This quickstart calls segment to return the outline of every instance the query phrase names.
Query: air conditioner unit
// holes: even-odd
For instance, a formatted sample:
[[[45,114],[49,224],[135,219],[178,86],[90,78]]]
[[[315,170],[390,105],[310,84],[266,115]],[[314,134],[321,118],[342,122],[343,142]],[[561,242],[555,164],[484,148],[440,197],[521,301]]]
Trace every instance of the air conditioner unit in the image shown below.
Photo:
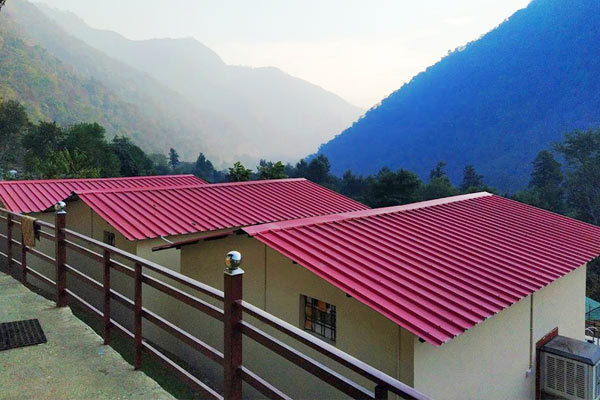
[[[589,343],[561,336],[557,336],[546,344],[540,349],[542,389],[546,394],[572,400],[595,400],[600,399],[600,347]]]

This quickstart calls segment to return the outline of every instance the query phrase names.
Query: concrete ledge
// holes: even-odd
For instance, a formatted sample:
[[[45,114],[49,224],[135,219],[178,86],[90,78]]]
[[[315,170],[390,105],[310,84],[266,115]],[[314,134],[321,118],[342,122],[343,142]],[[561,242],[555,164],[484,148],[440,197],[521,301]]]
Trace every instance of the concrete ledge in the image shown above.
[[[68,307],[57,309],[54,303],[32,292],[20,283],[7,275],[0,272],[0,322],[38,318],[48,340],[46,344],[15,349],[0,352],[0,399],[174,399],[171,395],[141,371],[135,371],[112,347],[102,345],[102,339],[91,328],[74,316]]]

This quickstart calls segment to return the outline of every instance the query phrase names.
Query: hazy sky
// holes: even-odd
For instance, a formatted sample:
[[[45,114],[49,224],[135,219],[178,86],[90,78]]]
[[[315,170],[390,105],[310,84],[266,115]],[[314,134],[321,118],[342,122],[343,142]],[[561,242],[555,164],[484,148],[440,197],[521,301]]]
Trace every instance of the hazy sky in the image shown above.
[[[229,64],[252,66],[275,66],[295,76],[300,77],[338,94],[354,104],[366,108],[370,107],[422,70],[441,58],[448,51],[475,39],[500,23],[517,10],[526,6],[530,0],[251,0],[47,0],[36,0],[63,9],[73,11],[93,27],[115,31],[131,39],[141,39],[161,37],[194,37],[214,50]]]

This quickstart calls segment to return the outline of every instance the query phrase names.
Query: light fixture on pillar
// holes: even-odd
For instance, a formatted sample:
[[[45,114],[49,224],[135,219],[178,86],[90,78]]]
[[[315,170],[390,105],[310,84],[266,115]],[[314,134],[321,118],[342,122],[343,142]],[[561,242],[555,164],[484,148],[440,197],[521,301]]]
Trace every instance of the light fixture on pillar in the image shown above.
[[[244,272],[240,267],[242,261],[242,257],[239,251],[230,251],[226,256],[225,260],[226,268],[226,273],[233,275],[240,274]]]
[[[67,212],[63,209],[66,207],[66,203],[62,201],[58,201],[60,202],[56,203],[54,207],[56,212],[59,213],[65,213]]]

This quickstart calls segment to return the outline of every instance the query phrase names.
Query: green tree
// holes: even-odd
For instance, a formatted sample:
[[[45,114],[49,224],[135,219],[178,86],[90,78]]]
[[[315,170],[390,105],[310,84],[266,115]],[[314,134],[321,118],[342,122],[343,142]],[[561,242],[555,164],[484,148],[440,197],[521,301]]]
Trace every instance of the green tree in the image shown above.
[[[7,170],[13,168],[21,168],[23,153],[21,142],[23,137],[27,132],[30,125],[28,117],[24,107],[20,103],[10,100],[5,102],[0,101],[0,168]]]
[[[285,171],[286,167],[280,160],[275,163],[261,159],[257,168],[258,178],[262,180],[271,179],[282,179],[287,178]]]
[[[289,173],[288,176],[291,176],[295,178],[306,177],[307,177],[308,171],[308,164],[305,159],[301,159],[296,165],[294,169],[293,173]]]
[[[180,163],[179,156],[177,152],[174,148],[170,148],[169,153],[169,166],[170,166],[172,170],[174,170],[178,167]]]
[[[63,150],[65,147],[66,132],[60,126],[54,122],[41,122],[37,125],[31,127],[23,138],[24,158],[26,171],[34,176],[45,175],[46,163],[48,158],[52,156],[55,152]]]
[[[120,162],[120,176],[139,176],[152,175],[156,172],[154,168],[153,161],[137,146],[131,142],[129,138],[116,136],[112,142],[112,150],[116,155]]]
[[[117,155],[115,146],[106,140],[104,128],[96,123],[83,123],[73,125],[67,129],[62,128],[53,122],[41,122],[36,126],[32,126],[22,140],[26,170],[31,176],[44,178],[77,177],[78,172],[83,177],[92,177],[96,176],[109,177],[122,175],[120,157],[142,158],[146,155],[138,147],[123,139],[117,139],[117,143],[128,144],[127,148]]]
[[[211,161],[207,159],[203,153],[200,153],[195,163],[193,170],[193,174],[207,181],[213,182],[215,175],[215,169]]]
[[[596,225],[600,225],[600,130],[590,131],[576,131],[566,134],[563,141],[555,145],[555,149],[564,157],[568,168],[565,181],[567,203],[572,209],[576,217],[582,220]]]
[[[538,154],[536,158],[533,162],[533,169],[529,184],[529,188],[533,193],[533,205],[558,213],[563,213],[565,209],[562,182],[563,184],[563,176],[560,163],[556,161],[552,153],[546,150],[542,150]]]
[[[428,183],[422,186],[422,190],[421,195],[423,200],[428,200],[452,196],[458,194],[458,190],[453,186],[446,174],[444,168],[447,163],[440,161],[430,173],[430,179]]]
[[[346,196],[350,197],[359,201],[364,200],[367,195],[367,191],[369,187],[369,181],[363,177],[355,175],[348,169],[343,175],[338,189],[340,193]]]
[[[100,177],[100,168],[93,165],[94,163],[89,160],[86,155],[78,150],[74,150],[62,149],[51,154],[46,160],[44,171],[44,178],[51,179],[78,178],[95,178]]]
[[[446,175],[445,168],[447,164],[443,161],[439,161],[436,165],[430,172],[430,180],[433,179],[446,177]]]
[[[286,176],[291,177],[297,177],[296,174],[297,170],[296,167],[289,163],[288,162],[285,166],[284,172]]]
[[[27,152],[41,158],[45,157],[51,153],[59,150],[65,146],[66,132],[55,122],[45,122],[41,121],[38,125],[32,127],[23,138],[23,145],[27,150]]]
[[[331,182],[330,167],[330,163],[327,157],[321,154],[311,160],[307,167],[305,176],[307,179],[319,184],[326,184]]]
[[[477,173],[473,165],[466,165],[463,172],[463,178],[459,189],[463,192],[476,192],[482,190],[485,186],[483,182],[483,176]]]
[[[153,163],[153,166],[156,171],[158,175],[166,175],[170,173],[168,162],[168,158],[165,154],[159,153],[153,153],[148,156]]]
[[[92,168],[99,170],[102,177],[115,177],[120,175],[120,161],[116,154],[114,153],[110,143],[106,140],[105,133],[105,129],[100,125],[96,123],[79,123],[68,128],[65,143],[65,148],[73,155],[79,152],[85,158]]]
[[[234,163],[233,167],[229,167],[228,180],[231,182],[248,181],[250,178],[252,171],[253,170],[245,168],[239,161]]]
[[[419,190],[421,186],[421,181],[415,173],[402,169],[395,172],[390,170],[388,167],[384,167],[374,176],[368,177],[368,194],[364,200],[365,204],[374,207],[383,207],[411,203],[419,200]]]

